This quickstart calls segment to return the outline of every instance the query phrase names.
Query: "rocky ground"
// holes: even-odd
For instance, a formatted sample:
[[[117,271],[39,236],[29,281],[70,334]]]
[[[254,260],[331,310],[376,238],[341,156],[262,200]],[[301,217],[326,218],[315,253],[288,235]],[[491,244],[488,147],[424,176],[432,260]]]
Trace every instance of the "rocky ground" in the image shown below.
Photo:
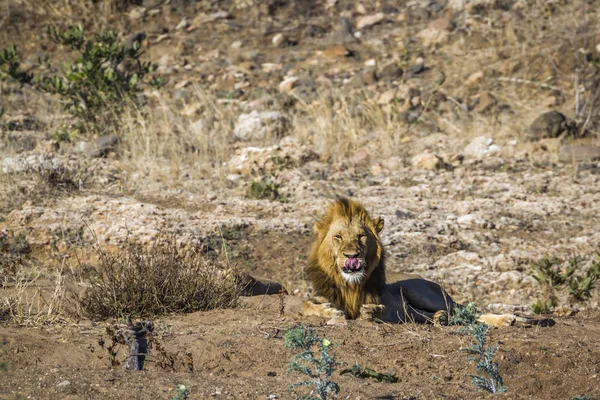
[[[285,300],[288,305],[298,304],[311,289],[302,276],[314,220],[336,193],[354,197],[386,221],[382,237],[388,251],[390,273],[413,272],[442,283],[459,302],[476,301],[481,308],[530,313],[530,305],[544,295],[530,268],[544,257],[558,257],[564,265],[579,256],[583,268],[591,264],[600,248],[600,143],[598,112],[600,42],[596,1],[437,0],[433,1],[151,1],[122,4],[68,1],[60,6],[7,1],[0,43],[17,43],[27,67],[36,68],[41,60],[50,59],[56,71],[73,53],[49,41],[44,26],[82,22],[88,31],[116,29],[124,41],[144,36],[145,55],[169,81],[163,89],[143,92],[144,108],[126,113],[118,129],[108,135],[78,134],[66,140],[55,132],[69,120],[57,100],[25,86],[0,81],[0,214],[3,290],[6,300],[16,291],[16,278],[37,270],[42,293],[51,293],[57,271],[66,271],[67,286],[79,267],[97,263],[98,247],[115,254],[131,245],[151,246],[159,237],[170,236],[183,245],[201,246],[209,257],[227,247],[228,261],[252,275],[282,282],[291,294]],[[450,334],[451,328],[381,326],[359,322],[343,327],[323,327],[324,321],[302,319],[293,309],[278,317],[275,298],[245,299],[246,307],[164,318],[161,337],[169,351],[194,354],[195,372],[167,372],[154,365],[139,375],[108,367],[106,357],[98,359],[96,339],[106,324],[66,318],[50,325],[7,319],[0,328],[6,371],[0,394],[7,398],[115,398],[123,396],[173,398],[173,388],[182,382],[191,388],[191,398],[291,398],[286,388],[296,377],[284,374],[289,355],[281,340],[283,330],[298,321],[314,326],[338,345],[335,351],[341,360],[397,373],[402,382],[389,385],[340,377],[343,398],[471,398],[481,396],[464,374],[476,372],[460,350],[469,338]],[[586,310],[575,316],[554,315],[556,326],[544,328],[511,328],[492,331],[491,342],[500,344],[498,357],[510,398],[572,398],[578,395],[598,396],[598,291],[584,302],[569,302],[565,291],[559,295],[562,315]],[[256,187],[266,192],[266,199],[257,199]]]

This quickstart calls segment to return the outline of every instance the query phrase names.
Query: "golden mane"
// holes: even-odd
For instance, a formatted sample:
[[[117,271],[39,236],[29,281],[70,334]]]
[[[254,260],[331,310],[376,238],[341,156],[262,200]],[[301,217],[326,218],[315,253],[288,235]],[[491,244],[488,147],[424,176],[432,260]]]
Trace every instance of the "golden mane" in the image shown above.
[[[320,296],[329,300],[337,308],[343,311],[348,318],[355,318],[359,316],[361,305],[369,303],[378,304],[380,296],[385,288],[386,281],[385,268],[385,254],[378,234],[384,226],[381,218],[372,219],[362,204],[346,198],[340,197],[327,207],[324,217],[315,223],[316,239],[312,247],[309,257],[309,264],[306,270],[307,276],[312,283],[315,296]],[[369,276],[364,282],[358,285],[351,285],[342,278],[340,271],[336,264],[331,248],[331,241],[326,239],[332,224],[341,219],[351,221],[358,219],[369,233],[368,252],[366,259]]]

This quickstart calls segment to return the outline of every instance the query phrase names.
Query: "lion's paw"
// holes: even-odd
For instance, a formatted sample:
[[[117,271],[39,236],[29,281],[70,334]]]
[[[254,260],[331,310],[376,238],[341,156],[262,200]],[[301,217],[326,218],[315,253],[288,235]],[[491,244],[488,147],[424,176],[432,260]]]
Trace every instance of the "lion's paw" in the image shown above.
[[[303,314],[306,316],[317,316],[330,318],[337,317],[344,317],[344,312],[334,307],[333,303],[325,303],[315,302],[311,300],[304,301],[304,310]]]
[[[385,305],[375,304],[363,304],[360,310],[360,314],[359,318],[369,320],[380,319],[385,309]]]
[[[449,325],[449,315],[447,311],[445,310],[440,310],[436,312],[435,312],[432,319],[434,326],[445,326]]]

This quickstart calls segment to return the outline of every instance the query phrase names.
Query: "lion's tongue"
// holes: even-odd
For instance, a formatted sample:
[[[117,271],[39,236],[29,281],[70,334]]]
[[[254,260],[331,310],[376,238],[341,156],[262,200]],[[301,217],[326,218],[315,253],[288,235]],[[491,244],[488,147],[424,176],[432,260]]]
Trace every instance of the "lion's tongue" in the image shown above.
[[[344,266],[348,269],[352,270],[356,270],[360,269],[360,264],[361,266],[359,259],[353,258],[348,258],[350,259],[346,259],[345,262]]]

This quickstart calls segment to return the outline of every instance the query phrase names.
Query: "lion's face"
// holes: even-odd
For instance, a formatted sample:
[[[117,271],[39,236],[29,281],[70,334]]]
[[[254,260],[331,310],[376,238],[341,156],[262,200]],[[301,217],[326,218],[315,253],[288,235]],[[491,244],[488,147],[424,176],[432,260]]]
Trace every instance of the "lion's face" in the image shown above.
[[[331,224],[327,239],[330,243],[333,257],[335,258],[335,263],[343,279],[350,284],[359,284],[365,280],[371,273],[375,266],[372,259],[376,239],[372,230],[367,227],[358,219],[346,220],[348,219],[340,219]]]

